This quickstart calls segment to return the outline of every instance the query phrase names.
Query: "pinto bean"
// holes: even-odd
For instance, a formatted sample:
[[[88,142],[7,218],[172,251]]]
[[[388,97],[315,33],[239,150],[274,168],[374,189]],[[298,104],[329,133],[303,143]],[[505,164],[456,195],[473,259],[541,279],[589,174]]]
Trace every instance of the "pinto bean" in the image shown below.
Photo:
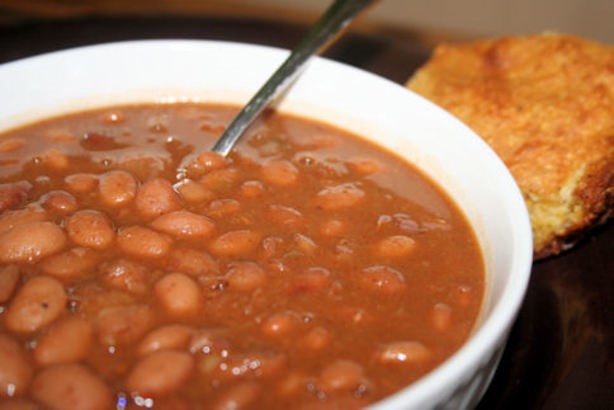
[[[190,167],[196,169],[201,172],[204,173],[217,169],[224,168],[229,165],[229,160],[217,153],[210,151],[202,151],[194,160]]]
[[[264,184],[260,181],[256,180],[249,180],[242,183],[240,189],[241,195],[245,198],[255,198],[259,197],[264,194],[265,190]]]
[[[47,256],[61,251],[66,246],[66,236],[63,230],[58,226],[51,222],[30,222],[32,223],[21,224],[0,235],[0,262],[4,263],[23,262],[35,262]]]
[[[279,187],[289,187],[294,185],[298,182],[299,176],[299,171],[291,162],[282,160],[273,160],[263,165],[261,171],[263,180],[268,184]]]
[[[66,310],[67,297],[66,293],[61,283],[55,279],[45,276],[35,276],[30,279],[19,289],[10,306],[6,316],[6,327],[13,332],[24,333],[33,333],[48,325],[57,319]]]
[[[68,219],[66,223],[66,230],[71,241],[80,246],[100,250],[107,249],[113,244],[115,237],[115,231],[112,223],[103,213],[93,210],[82,210],[77,212]]]
[[[106,173],[101,176],[99,181],[98,188],[99,196],[102,203],[107,206],[113,208],[117,208],[122,207],[133,201],[136,196],[138,185],[137,181],[133,175],[123,170],[114,170]]]
[[[147,278],[148,276],[147,267],[125,259],[118,259],[102,266],[101,271],[103,275],[103,280],[105,284],[113,288],[136,294],[144,294],[147,290]]]
[[[49,142],[60,144],[69,144],[77,142],[79,138],[75,133],[64,127],[52,128],[46,129],[41,130],[41,136],[45,138]]]
[[[20,273],[19,268],[15,265],[8,265],[0,268],[0,304],[7,303],[13,295],[16,289],[19,282],[20,277]]]
[[[206,211],[207,216],[218,219],[227,217],[236,214],[240,212],[242,208],[240,202],[234,199],[228,198],[214,199],[209,205]]]
[[[101,379],[85,366],[81,364],[57,364],[45,368],[36,375],[32,383],[31,391],[34,398],[47,408],[51,410],[78,409],[83,410],[104,410],[113,408],[113,395],[111,390]]]
[[[423,363],[431,358],[431,351],[421,343],[414,341],[400,341],[386,344],[379,349],[376,354],[376,359],[380,362],[386,364],[394,364],[411,363],[409,364]]]
[[[19,344],[19,343],[8,335],[0,333],[0,401],[7,398],[23,396],[27,391],[33,375],[33,370],[25,351]]]
[[[70,362],[75,362],[84,358],[87,354],[93,341],[93,326],[87,321],[78,317],[68,317],[54,323],[46,333],[39,339],[34,354],[35,361],[40,365],[47,365]]]
[[[382,170],[383,166],[380,162],[372,158],[351,158],[346,164],[351,171],[361,175],[369,175],[373,174]]]
[[[0,212],[7,210],[20,204],[26,199],[29,192],[32,186],[29,182],[25,181],[21,181],[14,183],[4,183],[0,184]]]
[[[323,222],[320,226],[319,231],[323,236],[328,237],[338,237],[342,236],[347,232],[348,228],[347,224],[343,221],[339,219],[330,219]]]
[[[330,345],[332,341],[332,335],[330,331],[323,327],[319,326],[311,329],[302,339],[299,345],[304,349],[311,351],[320,351],[324,349]]]
[[[192,158],[184,159],[184,163],[187,163],[185,169],[190,177],[198,177],[216,170],[225,168],[230,164],[230,160],[214,152],[205,151]]]
[[[286,376],[281,380],[279,382],[276,388],[276,392],[280,397],[284,398],[291,397],[297,394],[302,390],[304,390],[310,381],[311,378],[302,370],[290,370]]]
[[[75,197],[71,194],[69,192],[56,190],[58,191],[52,191],[42,196],[40,201],[42,205],[42,207],[51,212],[54,212],[58,214],[69,214],[74,212],[78,209],[79,205]]]
[[[306,222],[305,218],[301,212],[293,208],[275,204],[274,204],[267,207],[265,215],[267,219],[274,223],[285,227],[292,228],[300,228],[304,226]]]
[[[212,241],[209,246],[209,249],[211,253],[217,256],[238,256],[245,255],[253,251],[257,248],[260,241],[261,235],[255,231],[247,230],[236,230],[227,232],[219,236]]]
[[[99,342],[105,346],[127,346],[133,344],[141,338],[152,327],[155,322],[155,315],[150,307],[143,305],[129,305],[125,306],[115,306],[103,309],[99,312],[95,322],[95,329]]]
[[[357,205],[363,202],[365,198],[365,192],[354,183],[345,183],[342,184],[322,189],[316,195],[313,202],[316,207],[327,211],[334,211],[346,209]]]
[[[87,150],[98,151],[102,151],[115,149],[124,147],[126,145],[118,141],[118,138],[108,135],[94,131],[90,131],[82,134],[79,142],[81,146]],[[119,162],[122,163],[126,161],[124,160]]]
[[[42,272],[48,275],[55,277],[64,281],[68,281],[81,278],[94,268],[98,262],[99,258],[95,251],[83,248],[74,248],[51,256],[43,260],[39,265]]]
[[[174,188],[185,201],[192,204],[200,204],[208,202],[215,198],[215,194],[210,190],[205,187],[201,184],[190,179],[186,179],[174,185]]]
[[[261,256],[265,260],[269,260],[277,256],[280,256],[280,252],[281,252],[285,243],[284,239],[280,237],[273,236],[271,237],[267,237],[262,240],[262,245],[260,251]]]
[[[295,250],[305,255],[313,255],[318,248],[318,245],[309,237],[299,233],[293,234],[293,240],[295,244]]]
[[[416,246],[416,243],[414,239],[405,235],[392,235],[381,240],[374,245],[373,252],[376,257],[388,259],[395,259],[406,258],[412,255]]]
[[[254,381],[247,381],[234,385],[233,385],[228,388],[219,395],[212,407],[213,410],[241,410],[247,408],[255,403],[262,390],[260,384]]]
[[[265,271],[261,267],[254,263],[250,262],[236,262],[231,264],[225,276],[225,277],[231,290],[232,289],[240,291],[251,291],[259,287],[264,286],[267,281],[267,276]]]
[[[43,164],[48,167],[54,170],[58,171],[62,171],[68,168],[69,164],[69,159],[67,155],[63,152],[55,148],[51,148],[44,153],[41,158]]]
[[[128,156],[124,158],[118,163],[118,167],[131,173],[138,181],[146,181],[158,177],[163,174],[166,164],[166,158],[163,154],[148,156],[144,156],[140,154],[137,154],[133,156]]]
[[[171,248],[172,240],[167,236],[145,227],[137,226],[130,226],[120,230],[117,236],[117,243],[118,247],[124,254],[141,258],[154,259],[162,258],[168,254]]]
[[[64,182],[68,190],[76,194],[80,194],[92,192],[98,187],[99,181],[97,177],[93,174],[81,173],[77,173],[65,177]]]
[[[48,218],[48,214],[44,211],[38,208],[33,207],[29,207],[21,210],[7,211],[0,214],[0,235],[20,225],[29,223],[46,221]]]
[[[406,289],[407,285],[405,278],[401,272],[388,266],[382,265],[375,265],[362,270],[362,272],[357,275],[357,282],[361,287],[363,289],[374,294],[387,295],[393,295],[401,293]]]
[[[452,308],[448,305],[444,303],[437,303],[433,308],[431,315],[431,322],[434,328],[440,331],[445,331],[449,329],[452,323]]]
[[[264,335],[272,337],[279,337],[295,331],[302,323],[301,317],[295,312],[289,311],[274,313],[264,320],[261,326],[261,331]]]
[[[316,292],[328,288],[331,282],[331,274],[329,270],[321,267],[312,267],[296,274],[289,278],[289,292],[293,294],[308,292]]]
[[[5,139],[0,142],[0,153],[8,153],[16,151],[20,149],[26,145],[27,141],[22,138],[13,138],[9,139]]]
[[[135,198],[135,206],[138,213],[148,219],[154,218],[166,213],[181,210],[183,206],[181,199],[173,187],[171,183],[166,180],[160,178],[156,178],[148,181],[141,186]]]
[[[169,256],[167,267],[168,270],[187,274],[191,276],[198,276],[208,274],[215,274],[219,272],[219,267],[217,261],[206,252],[190,248],[174,248]]]
[[[189,353],[175,350],[159,350],[148,355],[143,358],[136,364],[128,375],[125,382],[125,388],[132,394],[137,394],[147,397],[157,397],[166,395],[178,389],[190,377],[194,370],[194,361],[192,357]]]
[[[183,239],[203,239],[211,236],[215,229],[215,224],[205,216],[183,210],[168,213],[160,216],[151,223],[152,227],[157,230],[168,234],[176,238]]]
[[[65,128],[50,128],[52,129],[43,130],[42,135],[49,141],[54,143],[63,144],[68,144],[73,143],[78,141],[78,137],[76,134]]]
[[[339,359],[335,361],[323,368],[318,379],[318,385],[323,391],[328,392],[343,391],[341,390],[349,391],[356,390],[360,385],[365,383],[366,379],[364,370],[362,366],[352,361]]]
[[[173,317],[182,317],[191,316],[199,312],[203,304],[203,297],[200,288],[196,282],[187,275],[180,273],[169,273],[160,279],[154,286],[154,292],[158,301],[168,314]]]
[[[136,351],[139,355],[145,355],[157,351],[165,349],[179,349],[186,348],[190,340],[194,333],[194,329],[188,326],[179,324],[172,324],[159,327],[155,329],[146,335],[137,346]]]
[[[216,192],[223,191],[235,186],[241,182],[242,175],[237,168],[231,167],[226,167],[228,168],[216,169],[211,171],[203,176],[200,181],[205,187]]]

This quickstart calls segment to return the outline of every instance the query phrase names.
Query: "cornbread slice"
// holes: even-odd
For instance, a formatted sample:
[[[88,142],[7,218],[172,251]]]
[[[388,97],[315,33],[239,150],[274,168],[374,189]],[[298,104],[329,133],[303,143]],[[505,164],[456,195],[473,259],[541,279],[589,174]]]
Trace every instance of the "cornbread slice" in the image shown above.
[[[480,40],[461,44],[443,44],[437,47],[429,60],[406,82],[409,88],[446,109],[469,126],[488,143],[507,165],[522,191],[531,217],[534,239],[534,257],[541,258],[556,254],[570,247],[591,227],[606,220],[614,213],[614,47],[567,35],[547,33]]]

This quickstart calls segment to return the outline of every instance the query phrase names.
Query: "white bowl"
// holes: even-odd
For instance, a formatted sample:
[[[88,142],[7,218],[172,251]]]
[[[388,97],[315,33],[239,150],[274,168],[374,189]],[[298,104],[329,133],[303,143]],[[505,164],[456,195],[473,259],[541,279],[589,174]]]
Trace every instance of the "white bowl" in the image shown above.
[[[402,155],[427,173],[455,198],[475,229],[484,255],[487,269],[487,289],[481,317],[469,341],[447,361],[417,382],[371,407],[377,409],[467,408],[476,404],[486,389],[501,356],[509,330],[523,299],[529,277],[532,259],[532,242],[529,218],[521,195],[513,179],[501,161],[477,135],[447,113],[401,86],[361,70],[316,57],[278,106],[280,110],[317,118],[364,136]],[[287,55],[287,51],[259,46],[213,41],[168,41],[127,42],[72,49],[0,65],[0,131],[50,115],[119,103],[163,101],[187,101],[245,103]]]

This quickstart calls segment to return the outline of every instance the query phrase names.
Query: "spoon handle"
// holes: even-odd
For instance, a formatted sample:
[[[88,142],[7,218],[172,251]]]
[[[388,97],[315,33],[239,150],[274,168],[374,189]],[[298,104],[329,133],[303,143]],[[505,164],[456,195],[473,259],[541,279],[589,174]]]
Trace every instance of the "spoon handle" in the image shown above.
[[[298,76],[301,70],[310,57],[323,49],[331,43],[335,35],[348,24],[357,14],[375,0],[336,0],[320,18],[296,47],[292,51],[290,55],[237,115],[211,149],[223,156],[227,155],[244,131],[272,100],[285,91]]]

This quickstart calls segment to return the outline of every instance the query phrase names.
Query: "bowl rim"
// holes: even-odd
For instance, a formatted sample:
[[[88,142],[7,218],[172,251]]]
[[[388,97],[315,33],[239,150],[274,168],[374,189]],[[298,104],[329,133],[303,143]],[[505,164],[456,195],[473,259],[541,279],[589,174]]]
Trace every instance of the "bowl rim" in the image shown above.
[[[501,299],[493,302],[493,309],[458,351],[433,370],[409,386],[390,396],[372,405],[373,408],[397,408],[402,405],[419,408],[435,398],[442,399],[442,386],[447,387],[464,378],[469,370],[483,358],[484,352],[492,351],[505,340],[524,298],[529,281],[532,262],[532,245],[530,221],[522,195],[509,171],[492,150],[474,132],[448,113],[399,84],[378,76],[365,70],[321,57],[314,57],[306,70],[339,70],[360,76],[367,81],[376,81],[378,87],[388,87],[387,91],[394,93],[404,93],[422,101],[431,110],[439,111],[441,117],[445,117],[458,128],[474,135],[472,143],[482,152],[495,157],[491,160],[498,162],[503,178],[514,187],[509,197],[512,201],[509,205],[512,212],[519,217],[515,222],[516,236],[512,239],[514,252],[510,257],[512,264],[508,270],[513,273],[508,275],[504,284]],[[59,61],[69,55],[78,56],[84,53],[104,53],[116,50],[145,49],[158,50],[170,47],[176,47],[199,50],[203,47],[225,47],[237,52],[247,51],[264,55],[266,59],[275,56],[276,63],[288,54],[288,50],[268,46],[217,40],[160,39],[158,40],[139,40],[123,41],[76,47],[42,54],[0,64],[0,91],[7,83],[3,79],[9,71],[13,72],[33,64],[44,64],[49,61]]]

